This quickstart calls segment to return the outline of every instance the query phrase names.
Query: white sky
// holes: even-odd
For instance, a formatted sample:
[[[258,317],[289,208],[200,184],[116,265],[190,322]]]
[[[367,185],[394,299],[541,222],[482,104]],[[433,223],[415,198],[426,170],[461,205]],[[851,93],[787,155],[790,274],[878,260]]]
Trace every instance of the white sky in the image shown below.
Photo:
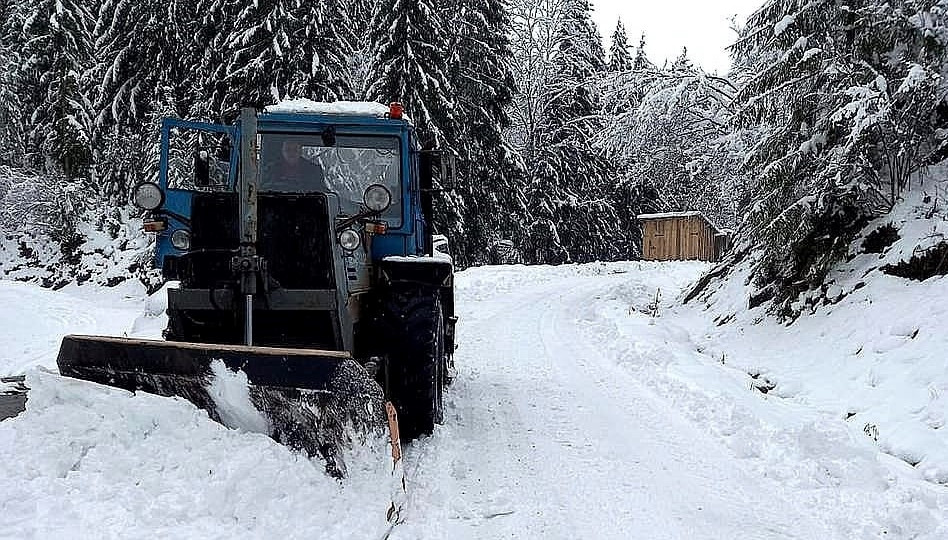
[[[593,18],[598,25],[608,51],[617,19],[621,17],[626,29],[630,45],[637,46],[642,32],[646,33],[646,50],[650,59],[660,66],[666,59],[673,60],[680,54],[683,46],[687,46],[689,57],[709,71],[728,72],[730,61],[725,48],[733,42],[735,35],[731,29],[730,18],[736,14],[741,22],[757,8],[763,4],[764,0],[591,0],[594,9]]]

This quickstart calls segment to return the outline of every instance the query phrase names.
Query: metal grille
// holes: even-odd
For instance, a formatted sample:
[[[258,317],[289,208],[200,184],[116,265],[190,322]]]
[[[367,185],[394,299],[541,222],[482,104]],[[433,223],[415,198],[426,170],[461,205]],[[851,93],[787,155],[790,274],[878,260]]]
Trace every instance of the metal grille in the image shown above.
[[[302,195],[260,195],[258,205],[259,219],[258,252],[268,263],[272,285],[292,289],[335,289],[329,216],[326,197],[322,194]],[[220,194],[195,194],[192,205],[192,250],[185,258],[185,288],[211,288],[234,279],[229,267],[230,260],[238,246],[239,235],[237,198],[235,193]]]

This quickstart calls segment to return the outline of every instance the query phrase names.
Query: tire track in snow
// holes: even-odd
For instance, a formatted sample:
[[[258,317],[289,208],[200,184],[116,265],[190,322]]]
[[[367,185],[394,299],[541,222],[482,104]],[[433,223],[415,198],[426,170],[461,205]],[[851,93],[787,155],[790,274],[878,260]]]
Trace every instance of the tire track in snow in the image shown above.
[[[458,363],[462,374],[449,394],[448,421],[434,436],[410,447],[407,458],[420,464],[418,474],[410,478],[411,502],[404,521],[392,538],[494,538],[527,537],[568,538],[824,538],[804,510],[793,506],[749,475],[728,451],[668,407],[659,398],[605,361],[576,329],[575,314],[597,294],[623,280],[644,279],[635,273],[600,277],[569,277],[515,291],[468,307],[462,319]]]

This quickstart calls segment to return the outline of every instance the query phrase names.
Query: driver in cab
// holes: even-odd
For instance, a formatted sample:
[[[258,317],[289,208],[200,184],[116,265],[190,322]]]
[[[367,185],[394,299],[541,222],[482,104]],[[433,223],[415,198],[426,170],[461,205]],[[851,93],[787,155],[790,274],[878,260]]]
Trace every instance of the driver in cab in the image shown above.
[[[265,169],[262,188],[269,191],[298,192],[326,191],[328,189],[322,167],[305,156],[306,149],[299,140],[285,139],[281,144],[279,153]]]

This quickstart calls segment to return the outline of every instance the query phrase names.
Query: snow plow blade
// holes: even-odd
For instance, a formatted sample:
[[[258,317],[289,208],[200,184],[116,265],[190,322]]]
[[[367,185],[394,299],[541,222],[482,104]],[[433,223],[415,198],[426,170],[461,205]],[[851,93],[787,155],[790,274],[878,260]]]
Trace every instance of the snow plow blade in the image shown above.
[[[325,460],[327,473],[337,477],[346,476],[345,454],[356,446],[388,446],[390,436],[385,405],[381,389],[364,368],[344,352],[176,342],[93,336],[71,336],[63,339],[57,361],[61,375],[134,391],[142,391],[163,396],[184,398],[205,410],[212,419],[230,427],[265,433],[284,445]]]

